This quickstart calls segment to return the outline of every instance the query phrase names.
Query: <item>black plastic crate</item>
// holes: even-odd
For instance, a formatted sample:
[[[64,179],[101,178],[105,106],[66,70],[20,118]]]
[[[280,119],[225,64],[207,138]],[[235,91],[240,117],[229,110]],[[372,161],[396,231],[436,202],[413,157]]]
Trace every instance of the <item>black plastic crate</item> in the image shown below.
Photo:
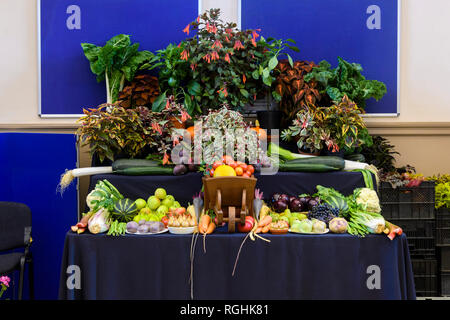
[[[450,210],[446,208],[441,208],[437,210],[436,211],[436,231],[437,229],[436,238],[436,244],[439,246],[450,246]]]
[[[438,274],[438,264],[436,259],[425,260],[421,259],[413,259],[411,260],[414,276],[437,276]]]
[[[449,273],[450,275],[450,247],[440,247],[439,249],[440,253],[439,257],[440,263],[440,271],[445,273]]]
[[[438,292],[438,277],[439,276],[436,275],[432,276],[415,276],[414,279],[416,292],[416,296],[421,297],[436,297],[439,295]]]
[[[394,189],[388,182],[382,182],[379,189],[380,201],[383,216],[388,220],[393,219],[434,219],[435,217],[434,209],[435,199],[435,183],[431,181],[423,181],[420,186],[408,188],[402,187]]]
[[[422,238],[436,238],[436,224],[435,220],[419,220],[415,219],[403,220],[399,220],[391,219],[390,222],[401,227],[403,231],[409,239]]]
[[[440,287],[441,295],[444,296],[450,296],[450,272],[448,273],[441,273],[440,276]]]

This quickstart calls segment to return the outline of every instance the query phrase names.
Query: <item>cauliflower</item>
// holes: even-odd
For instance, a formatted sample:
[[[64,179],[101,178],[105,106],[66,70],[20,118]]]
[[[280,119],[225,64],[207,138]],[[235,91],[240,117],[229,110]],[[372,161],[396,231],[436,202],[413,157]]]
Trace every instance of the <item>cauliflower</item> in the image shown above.
[[[92,211],[100,201],[104,200],[105,197],[101,194],[95,189],[94,189],[87,195],[86,200],[86,202],[90,210]]]
[[[362,188],[355,190],[355,194],[356,202],[360,207],[369,212],[380,213],[381,209],[378,196],[377,195],[376,191],[368,188]]]

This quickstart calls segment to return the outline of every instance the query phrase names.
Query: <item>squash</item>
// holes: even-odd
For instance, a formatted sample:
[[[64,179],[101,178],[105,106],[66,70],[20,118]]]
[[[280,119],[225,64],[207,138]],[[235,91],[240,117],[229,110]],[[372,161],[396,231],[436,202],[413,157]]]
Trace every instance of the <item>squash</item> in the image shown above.
[[[193,126],[191,126],[186,129],[189,133],[191,137],[191,141],[192,140],[194,139],[194,129],[195,127]]]
[[[320,156],[316,157],[312,157],[292,160],[284,162],[279,164],[280,171],[308,172],[324,172],[335,171],[344,169],[345,165],[345,161],[341,158],[332,156]]]
[[[252,127],[251,130],[254,130],[257,134],[257,136],[259,140],[263,141],[267,140],[267,134],[265,130],[261,128],[258,120],[256,120],[255,123],[255,127]]]
[[[120,222],[127,222],[132,221],[138,210],[136,203],[132,200],[128,198],[124,198],[126,199],[121,199],[115,203],[114,207],[114,211],[112,213],[113,218],[114,218]]]

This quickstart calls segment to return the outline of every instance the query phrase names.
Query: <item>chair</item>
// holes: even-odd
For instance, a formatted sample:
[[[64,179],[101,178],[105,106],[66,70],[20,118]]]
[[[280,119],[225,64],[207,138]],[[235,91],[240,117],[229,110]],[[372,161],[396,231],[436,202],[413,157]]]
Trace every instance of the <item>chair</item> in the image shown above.
[[[25,264],[28,263],[29,271],[29,281],[30,299],[34,299],[33,267],[32,256],[30,251],[31,241],[31,224],[32,226],[31,212],[28,206],[24,204],[12,202],[0,202],[0,275],[6,274],[16,270],[20,270],[18,299],[22,301]],[[21,248],[25,249],[23,252],[3,253],[9,251]]]

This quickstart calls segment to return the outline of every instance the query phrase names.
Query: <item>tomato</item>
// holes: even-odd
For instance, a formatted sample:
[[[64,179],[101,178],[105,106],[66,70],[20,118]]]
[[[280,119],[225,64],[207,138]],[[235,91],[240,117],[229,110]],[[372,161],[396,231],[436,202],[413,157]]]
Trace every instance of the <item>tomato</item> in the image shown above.
[[[237,162],[238,166],[242,168],[244,172],[247,171],[247,166],[248,168],[247,164],[246,164],[242,162]]]
[[[234,162],[227,164],[230,166],[234,169],[238,168],[237,167],[237,163],[233,161]]]
[[[248,165],[247,167],[247,171],[249,171],[252,175],[254,172],[254,167],[252,165]]]
[[[168,226],[169,218],[167,216],[163,216],[161,220],[161,221],[165,226],[166,227]]]
[[[251,176],[246,173],[248,172],[245,172],[242,176],[242,177],[246,177],[248,178]]]
[[[223,163],[228,164],[234,162],[234,160],[231,156],[227,155],[224,155],[222,158]]]
[[[252,175],[252,173],[248,170],[244,172],[246,173],[244,174],[247,174],[250,178]]]
[[[214,169],[211,169],[209,172],[211,177],[213,177],[214,173]]]
[[[244,174],[242,173],[244,173],[242,168],[240,167],[236,167],[235,170],[237,176],[240,176]]]
[[[218,168],[216,167],[218,167],[223,164],[222,161],[216,161],[212,164],[214,165],[212,166],[214,170]]]

